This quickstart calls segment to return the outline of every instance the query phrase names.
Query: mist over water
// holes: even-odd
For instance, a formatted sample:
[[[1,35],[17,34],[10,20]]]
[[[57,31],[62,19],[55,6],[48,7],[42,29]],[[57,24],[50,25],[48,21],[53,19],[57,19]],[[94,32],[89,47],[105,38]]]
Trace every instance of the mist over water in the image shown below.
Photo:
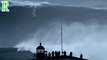
[[[106,25],[102,25],[95,23],[91,23],[87,25],[79,22],[75,22],[69,25],[65,25],[64,23],[63,28],[63,34],[64,46],[64,50],[68,52],[72,51],[73,52],[75,56],[79,56],[81,52],[82,53],[83,53],[85,58],[88,58],[92,60],[97,60],[99,59],[106,58],[106,54],[105,53],[107,49],[106,48],[107,44],[106,43],[107,29]],[[21,48],[23,48],[25,50],[32,50],[30,51],[35,52],[35,48],[37,47],[39,43],[39,42],[37,41],[41,39],[35,36],[38,34],[38,35],[42,33],[41,32],[48,32],[46,33],[42,36],[43,39],[42,40],[43,44],[46,49],[46,50],[50,51],[54,50],[58,50],[59,52],[60,48],[60,36],[58,40],[58,36],[60,32],[60,28],[59,26],[55,26],[56,24],[55,25],[53,24],[55,28],[51,28],[50,30],[46,29],[46,31],[44,31],[44,30],[40,32],[40,31],[35,31],[40,33],[35,33],[34,38],[28,39],[28,41],[26,41],[22,42],[15,46],[16,47],[20,49]],[[99,58],[94,58],[97,57]],[[102,59],[104,60],[106,59]]]

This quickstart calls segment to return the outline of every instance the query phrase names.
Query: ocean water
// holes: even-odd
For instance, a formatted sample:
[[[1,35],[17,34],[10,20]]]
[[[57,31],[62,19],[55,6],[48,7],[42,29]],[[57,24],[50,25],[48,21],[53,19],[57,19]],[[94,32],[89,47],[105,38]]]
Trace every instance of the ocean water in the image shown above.
[[[18,50],[15,48],[0,48],[0,60],[23,60],[32,59],[33,55],[31,52],[27,51],[22,51],[24,52],[20,51],[16,51]]]

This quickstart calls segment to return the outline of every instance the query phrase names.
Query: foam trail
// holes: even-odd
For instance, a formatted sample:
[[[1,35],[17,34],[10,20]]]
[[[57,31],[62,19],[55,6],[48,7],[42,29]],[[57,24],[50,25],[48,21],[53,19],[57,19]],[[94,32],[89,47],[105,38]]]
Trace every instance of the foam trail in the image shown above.
[[[32,13],[33,17],[36,17],[36,8],[35,6]]]

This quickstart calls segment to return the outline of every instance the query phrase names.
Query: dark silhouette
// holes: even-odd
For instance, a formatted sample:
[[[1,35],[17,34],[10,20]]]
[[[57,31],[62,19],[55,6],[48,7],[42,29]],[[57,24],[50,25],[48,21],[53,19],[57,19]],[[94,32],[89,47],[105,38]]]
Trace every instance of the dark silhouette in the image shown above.
[[[81,59],[83,59],[83,55],[81,53],[80,58]]]
[[[60,56],[60,51],[58,51],[58,56]]]
[[[80,54],[80,57],[77,57],[73,56],[73,53],[71,51],[68,56],[66,51],[62,51],[60,54],[60,51],[52,51],[51,53],[44,50],[46,49],[42,46],[41,42],[38,47],[36,49],[36,55],[35,53],[32,60],[68,60],[66,59],[71,60],[88,60],[83,58],[83,54]],[[61,55],[61,53],[62,53],[62,54]]]
[[[71,58],[73,53],[71,52],[70,52],[70,56]]]
[[[54,57],[54,51],[52,51],[52,57]]]
[[[48,57],[51,57],[51,53],[49,51]]]
[[[66,56],[66,51],[64,51],[64,56]]]
[[[42,45],[40,42],[40,44],[36,49],[37,54],[36,52],[36,58],[37,60],[41,60],[45,59],[45,49]]]

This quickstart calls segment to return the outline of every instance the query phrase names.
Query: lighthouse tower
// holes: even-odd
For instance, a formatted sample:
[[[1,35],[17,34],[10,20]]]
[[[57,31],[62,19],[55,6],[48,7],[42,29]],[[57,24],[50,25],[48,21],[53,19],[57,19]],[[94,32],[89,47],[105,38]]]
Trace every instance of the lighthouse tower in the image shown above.
[[[40,43],[38,47],[36,49],[36,59],[39,60],[44,60],[45,56],[45,49],[42,45],[42,43]]]

